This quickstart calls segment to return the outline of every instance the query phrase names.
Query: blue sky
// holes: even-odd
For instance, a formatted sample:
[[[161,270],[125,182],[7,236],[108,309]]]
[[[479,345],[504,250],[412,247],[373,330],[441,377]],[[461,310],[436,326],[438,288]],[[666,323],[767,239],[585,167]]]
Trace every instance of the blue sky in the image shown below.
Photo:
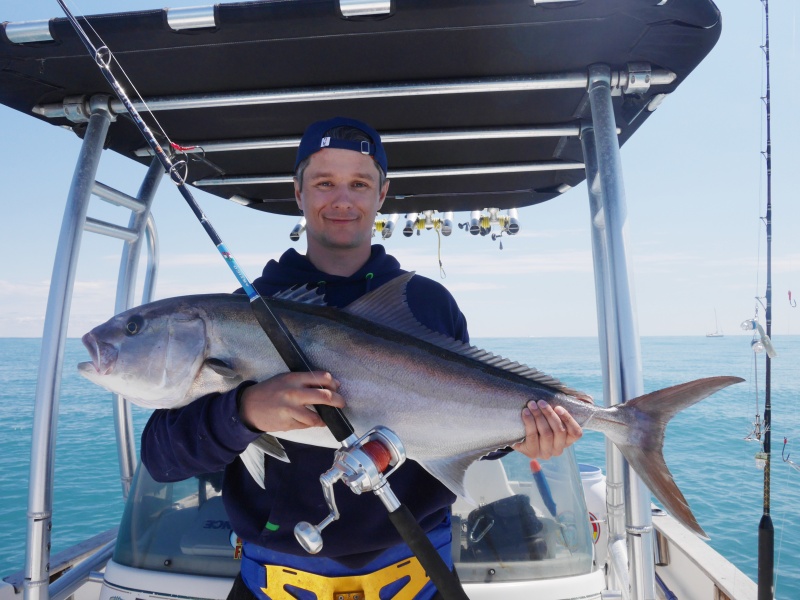
[[[765,214],[764,122],[761,98],[764,75],[762,50],[763,10],[760,0],[717,0],[723,15],[723,36],[710,55],[622,149],[628,207],[628,242],[632,256],[640,335],[703,335],[714,328],[714,310],[725,334],[744,335],[738,323],[754,314],[756,298],[765,292],[765,232],[760,217]],[[459,230],[442,240],[443,283],[452,291],[467,316],[472,336],[591,336],[597,333],[586,188],[583,184],[553,202],[520,210],[522,232],[514,238],[503,237],[504,250],[487,238],[469,236]],[[5,211],[0,227],[4,261],[0,274],[0,337],[41,335],[48,288],[64,205],[80,141],[73,135],[0,106],[2,128],[0,193]],[[800,62],[798,58],[798,3],[794,0],[771,0],[773,167],[773,334],[800,333],[800,308],[789,307],[787,292],[800,296],[800,192],[797,188],[799,123],[791,108],[800,105]],[[153,209],[162,245],[158,297],[233,290],[235,280],[173,186],[165,180]],[[200,192],[195,196],[250,278],[256,277],[264,263],[292,244],[287,237],[295,219],[264,215]],[[77,337],[112,314],[120,243],[87,233],[79,266],[69,336]],[[439,280],[436,234],[410,238],[396,235],[384,244],[409,269]],[[135,195],[145,169],[110,153],[102,161],[98,180]],[[70,5],[82,14],[171,6],[199,5],[198,0],[139,1],[81,0]],[[0,4],[0,21],[34,20],[62,16],[55,0]],[[127,214],[96,199],[88,212],[92,216],[126,224]],[[303,240],[294,246],[304,252]]]

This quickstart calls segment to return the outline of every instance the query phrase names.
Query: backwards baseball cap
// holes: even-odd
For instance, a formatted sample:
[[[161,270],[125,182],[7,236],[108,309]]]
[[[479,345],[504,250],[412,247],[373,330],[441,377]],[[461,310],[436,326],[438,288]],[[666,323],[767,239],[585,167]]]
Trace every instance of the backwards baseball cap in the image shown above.
[[[382,168],[384,174],[388,173],[388,164],[386,155],[378,132],[364,122],[344,117],[338,117],[316,122],[308,126],[304,133],[298,148],[295,165],[295,173],[301,163],[311,155],[325,148],[332,148],[347,149],[371,156],[376,163]],[[366,141],[347,140],[335,138],[325,135],[328,131],[343,126],[348,126],[359,130],[370,138],[371,142]]]

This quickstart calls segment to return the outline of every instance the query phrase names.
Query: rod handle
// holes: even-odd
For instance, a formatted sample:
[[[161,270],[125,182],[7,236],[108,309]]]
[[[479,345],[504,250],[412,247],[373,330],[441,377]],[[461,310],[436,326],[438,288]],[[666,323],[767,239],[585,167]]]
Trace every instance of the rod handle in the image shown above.
[[[397,509],[389,513],[389,518],[406,543],[418,559],[437,589],[445,600],[469,600],[454,572],[449,569],[406,505],[401,505]]]

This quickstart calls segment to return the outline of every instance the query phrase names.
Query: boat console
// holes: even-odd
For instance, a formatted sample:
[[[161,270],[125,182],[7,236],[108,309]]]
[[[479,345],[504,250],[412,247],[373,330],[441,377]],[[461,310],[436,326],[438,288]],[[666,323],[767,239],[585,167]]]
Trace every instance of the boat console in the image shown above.
[[[525,456],[513,454],[498,460],[477,461],[466,473],[466,486],[471,499],[459,498],[452,510],[453,558],[458,576],[468,591],[471,584],[496,584],[498,588],[479,587],[506,598],[515,592],[547,598],[572,598],[600,592],[605,588],[603,566],[595,563],[592,532],[578,465],[572,450],[541,463],[541,471],[534,477]],[[157,483],[140,464],[135,475],[118,534],[114,555],[106,570],[101,600],[134,600],[143,596],[168,598],[171,594],[185,595],[190,588],[193,597],[214,597],[207,592],[228,586],[238,572],[241,547],[224,510],[221,493],[222,473],[213,473],[173,483]],[[557,596],[546,592],[553,587],[553,577],[560,581]],[[567,596],[563,586],[582,592]]]

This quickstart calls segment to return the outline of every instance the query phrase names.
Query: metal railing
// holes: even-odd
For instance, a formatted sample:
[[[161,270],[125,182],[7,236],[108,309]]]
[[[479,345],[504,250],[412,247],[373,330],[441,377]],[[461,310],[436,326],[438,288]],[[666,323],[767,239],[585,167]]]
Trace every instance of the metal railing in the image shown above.
[[[93,231],[124,240],[125,246],[118,284],[118,307],[120,290],[134,289],[140,245],[145,231],[148,238],[148,247],[157,257],[155,230],[149,211],[160,178],[150,168],[137,198],[132,198],[96,182],[95,179],[107,132],[113,117],[109,111],[107,97],[98,96],[90,100],[90,117],[68,195],[52,275],[43,335],[35,400],[30,472],[24,594],[26,600],[47,600],[50,595],[50,557],[56,433],[64,350],[74,283],[83,230]],[[135,466],[135,460],[130,411],[126,410],[115,409],[123,491],[125,495]],[[133,210],[130,225],[126,228],[86,217],[92,194],[108,201]],[[157,261],[148,260],[149,295],[157,273]],[[110,542],[95,555],[96,563],[109,557],[114,542]],[[130,293],[124,301],[130,303]],[[95,566],[86,566],[87,572]]]

